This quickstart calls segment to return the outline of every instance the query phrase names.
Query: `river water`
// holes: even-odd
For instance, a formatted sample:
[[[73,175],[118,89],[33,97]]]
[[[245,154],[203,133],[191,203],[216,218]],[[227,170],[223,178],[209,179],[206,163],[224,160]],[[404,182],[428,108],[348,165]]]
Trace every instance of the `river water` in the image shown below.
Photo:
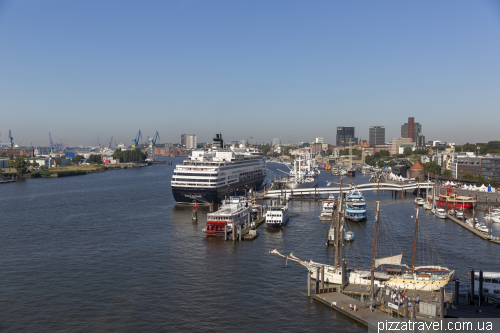
[[[235,242],[206,238],[202,232],[206,219],[207,207],[200,208],[198,222],[191,222],[191,207],[176,205],[171,195],[170,180],[175,165],[162,165],[55,179],[33,179],[2,185],[0,236],[0,331],[108,331],[231,332],[237,330],[245,332],[332,332],[366,332],[365,328],[306,296],[306,269],[267,252],[274,249],[318,262],[332,263],[334,250],[324,245],[328,225],[319,221],[321,202],[291,202],[291,212],[295,213],[286,228],[276,231],[259,228],[260,237],[251,242]],[[500,271],[499,246],[486,242],[451,221],[439,220],[426,211],[420,210],[419,242],[417,261],[443,262],[463,281],[468,280],[467,268]],[[403,252],[405,262],[410,264],[415,223],[413,195],[396,199],[388,192],[379,194],[381,203],[379,256]],[[368,266],[373,248],[374,213],[376,192],[365,192],[369,211],[367,221],[349,224],[348,228],[355,232],[356,240],[344,249],[347,263]],[[285,166],[269,163],[269,181]],[[325,186],[327,180],[339,180],[323,170],[320,177],[320,186]],[[343,181],[367,182],[368,176],[357,176]],[[494,224],[494,234],[500,235],[500,227]],[[180,158],[174,158],[174,164],[182,162]]]

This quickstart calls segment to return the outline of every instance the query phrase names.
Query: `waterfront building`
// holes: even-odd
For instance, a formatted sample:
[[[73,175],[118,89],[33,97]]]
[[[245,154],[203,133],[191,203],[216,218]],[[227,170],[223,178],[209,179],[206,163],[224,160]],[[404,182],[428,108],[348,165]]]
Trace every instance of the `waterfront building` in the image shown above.
[[[408,138],[394,138],[392,141],[391,149],[390,151],[391,155],[395,155],[400,153],[400,146],[404,144],[410,144],[412,143],[412,139]]]
[[[385,143],[385,127],[383,126],[370,126],[369,133],[369,142],[370,142],[372,146],[379,145],[381,145]]]
[[[420,134],[417,138],[416,145],[416,147],[420,148],[424,148],[426,145],[425,140],[425,136],[421,135]]]
[[[476,157],[474,153],[466,152],[462,152],[460,153],[452,155],[452,159],[450,169],[453,178],[460,179],[466,174],[471,174],[475,177],[479,175],[481,171],[481,158]]]
[[[4,146],[0,147],[0,154],[5,153],[6,157],[9,158],[12,156],[13,158],[24,155],[24,156],[28,156],[33,157],[34,152],[34,148],[21,147],[17,147]]]
[[[422,125],[419,123],[415,123],[414,121],[414,117],[408,117],[408,122],[401,125],[401,137],[404,138],[408,138],[412,139],[412,142],[417,142],[417,138],[422,135]]]
[[[487,183],[488,182],[492,180],[495,179],[500,182],[500,156],[486,156],[482,158],[481,159],[481,175]]]
[[[412,178],[418,178],[420,182],[425,180],[425,170],[423,166],[418,162],[417,162],[410,168],[409,173],[409,177]]]
[[[349,127],[341,126],[337,128],[336,141],[336,145],[339,146],[348,146],[351,141],[353,145],[358,145],[358,138],[355,137],[355,128],[353,127]]]
[[[281,145],[281,139],[279,138],[273,138],[272,143],[273,146],[280,145]]]
[[[197,147],[197,136],[193,134],[181,134],[181,146],[186,148],[189,149],[196,149]]]

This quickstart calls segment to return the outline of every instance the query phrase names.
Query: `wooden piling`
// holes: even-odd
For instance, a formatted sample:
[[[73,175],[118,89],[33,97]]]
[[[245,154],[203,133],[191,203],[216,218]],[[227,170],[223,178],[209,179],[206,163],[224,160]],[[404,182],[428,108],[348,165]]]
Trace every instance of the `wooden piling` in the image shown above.
[[[307,294],[309,298],[311,295],[311,272],[309,271],[307,271]]]
[[[321,266],[321,289],[324,289],[324,275],[325,267],[323,266]]]
[[[316,289],[319,289],[319,285],[320,273],[320,267],[317,267],[316,272]]]
[[[444,287],[441,287],[440,290],[440,317],[441,319],[444,318]]]
[[[404,298],[404,318],[408,318],[408,298],[406,295]]]
[[[470,292],[470,296],[471,294],[470,301],[470,305],[472,305],[474,304],[475,290],[474,282],[476,281],[474,279],[475,273],[473,269],[471,271],[470,277],[471,275]]]
[[[455,305],[459,304],[459,286],[460,282],[459,280],[455,280],[455,288],[454,303]]]

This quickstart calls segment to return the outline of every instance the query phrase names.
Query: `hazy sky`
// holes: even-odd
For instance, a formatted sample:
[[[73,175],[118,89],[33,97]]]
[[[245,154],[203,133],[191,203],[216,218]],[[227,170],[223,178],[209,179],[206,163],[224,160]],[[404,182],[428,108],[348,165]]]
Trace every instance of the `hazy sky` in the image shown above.
[[[48,132],[54,139],[65,138],[68,145],[97,145],[97,137],[106,145],[112,135],[119,142],[130,144],[140,128],[145,137],[159,131],[161,142],[179,142],[181,133],[195,133],[199,142],[208,141],[220,131],[226,141],[252,137],[259,142],[270,142],[274,136],[284,141],[313,141],[318,135],[335,144],[336,126],[355,126],[358,138],[367,139],[369,125],[386,126],[386,140],[400,136],[400,126],[411,116],[421,123],[427,140],[483,142],[500,138],[500,6],[498,1],[267,1],[152,1],[30,0],[0,1],[0,141],[6,142],[10,128],[17,144],[49,145]]]

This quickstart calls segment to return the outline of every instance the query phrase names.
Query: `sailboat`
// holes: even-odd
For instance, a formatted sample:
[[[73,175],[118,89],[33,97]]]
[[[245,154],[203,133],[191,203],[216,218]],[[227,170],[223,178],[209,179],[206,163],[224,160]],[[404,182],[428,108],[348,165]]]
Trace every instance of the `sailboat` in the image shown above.
[[[378,258],[376,257],[377,235],[379,220],[379,212],[380,204],[377,190],[374,242],[374,248],[371,269],[348,269],[345,265],[345,260],[342,260],[342,265],[339,264],[338,250],[342,240],[339,236],[340,219],[338,220],[336,236],[335,239],[336,243],[335,260],[333,265],[327,265],[309,260],[309,261],[298,258],[292,252],[289,256],[281,254],[276,248],[269,252],[290,260],[297,262],[307,268],[314,280],[318,278],[319,268],[324,267],[324,274],[325,282],[345,286],[345,283],[371,286],[372,295],[375,287],[385,284],[394,287],[431,291],[438,290],[448,284],[454,275],[454,271],[440,265],[433,265],[415,266],[415,262],[418,227],[418,206],[415,207],[415,234],[411,267],[401,263],[403,254],[399,254]]]

